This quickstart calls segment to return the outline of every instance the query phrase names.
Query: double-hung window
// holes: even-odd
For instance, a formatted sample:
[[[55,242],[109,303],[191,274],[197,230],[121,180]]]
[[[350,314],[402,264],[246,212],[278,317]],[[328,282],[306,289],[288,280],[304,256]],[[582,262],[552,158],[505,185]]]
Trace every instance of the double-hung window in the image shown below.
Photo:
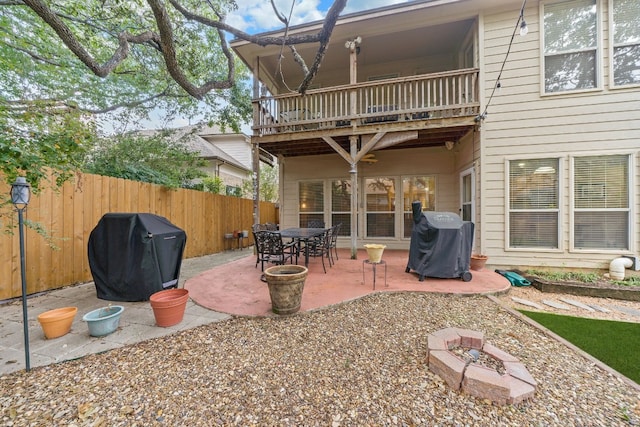
[[[598,23],[597,0],[570,0],[556,3],[544,3],[543,9],[544,93],[551,93],[590,89],[598,87]]]
[[[299,182],[299,223],[300,227],[306,227],[324,222],[324,185],[323,181]]]
[[[630,210],[630,174],[630,155],[608,155],[606,156],[588,156],[572,158],[573,168],[573,245],[575,249],[595,250],[599,249],[620,250],[629,250]]]
[[[546,158],[544,159],[526,159],[509,161],[509,248],[530,248],[555,249],[559,247],[559,158]]]
[[[334,226],[341,223],[340,234],[342,236],[350,236],[351,232],[351,199],[352,195],[351,184],[351,180],[336,180],[331,183],[332,187],[331,192],[331,225]]]
[[[380,177],[378,178],[369,178],[365,180],[366,214],[366,237],[395,237],[395,200],[396,194],[394,178]]]
[[[612,16],[612,30],[613,52],[612,63],[613,81],[615,86],[635,84],[640,84],[640,1],[636,0],[612,0],[610,4],[610,8]]]
[[[422,211],[435,211],[435,176],[420,176],[418,177],[407,177],[402,179],[403,195],[403,207],[404,211],[403,226],[403,237],[410,238],[414,224],[412,206],[415,201],[420,201]]]

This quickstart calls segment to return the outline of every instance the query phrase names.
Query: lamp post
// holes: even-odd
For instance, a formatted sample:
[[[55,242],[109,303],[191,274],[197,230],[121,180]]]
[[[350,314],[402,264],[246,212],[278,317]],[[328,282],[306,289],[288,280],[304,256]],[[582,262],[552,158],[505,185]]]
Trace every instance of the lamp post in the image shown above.
[[[28,330],[27,305],[26,299],[27,295],[26,288],[26,273],[25,262],[24,239],[24,228],[23,213],[29,203],[30,197],[30,186],[27,182],[25,177],[17,177],[15,182],[11,185],[11,200],[18,213],[19,223],[19,234],[20,252],[21,272],[22,294],[23,323],[24,333],[25,361],[26,371],[30,371],[29,341]]]

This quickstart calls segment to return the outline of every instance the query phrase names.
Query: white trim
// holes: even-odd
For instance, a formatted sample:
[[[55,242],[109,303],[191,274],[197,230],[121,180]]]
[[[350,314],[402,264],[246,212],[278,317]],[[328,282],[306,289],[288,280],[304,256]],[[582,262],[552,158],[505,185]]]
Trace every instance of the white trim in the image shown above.
[[[470,221],[475,223],[475,215],[476,207],[475,209],[476,199],[476,191],[475,174],[475,170],[473,166],[464,170],[459,173],[460,205],[460,212],[462,213],[463,198],[464,190],[464,183],[463,178],[468,175],[470,175],[471,190],[470,199]]]

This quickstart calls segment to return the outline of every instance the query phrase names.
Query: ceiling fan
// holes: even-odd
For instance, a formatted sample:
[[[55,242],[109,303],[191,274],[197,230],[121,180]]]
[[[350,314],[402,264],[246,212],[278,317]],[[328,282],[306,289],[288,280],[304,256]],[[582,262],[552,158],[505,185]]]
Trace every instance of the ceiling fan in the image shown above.
[[[362,162],[373,163],[379,162],[377,161],[379,160],[375,158],[375,154],[374,153],[371,153],[364,155],[361,159]]]

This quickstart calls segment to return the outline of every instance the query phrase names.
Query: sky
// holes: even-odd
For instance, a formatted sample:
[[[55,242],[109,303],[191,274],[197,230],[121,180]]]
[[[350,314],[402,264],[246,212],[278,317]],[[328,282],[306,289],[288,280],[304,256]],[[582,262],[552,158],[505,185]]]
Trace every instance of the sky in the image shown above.
[[[236,0],[239,9],[227,17],[227,23],[237,28],[252,34],[282,28],[282,23],[274,17],[273,9],[269,0]],[[296,25],[316,21],[323,19],[332,2],[327,0],[296,0],[291,19],[291,24]],[[347,5],[342,14],[343,14],[405,2],[408,0],[348,0]],[[288,16],[291,11],[292,0],[275,0],[274,2],[283,15]]]
[[[276,18],[269,0],[235,0],[239,8],[227,16],[226,22],[236,28],[251,34],[283,28],[283,24]],[[291,24],[295,25],[322,20],[333,2],[329,0],[273,0],[278,9],[283,15],[287,16],[291,13]],[[347,5],[341,15],[405,2],[409,0],[348,0]],[[143,129],[155,129],[165,126],[173,128],[196,124],[197,119],[177,118],[168,123],[160,121],[161,112],[153,112],[151,120],[139,123],[137,127]],[[242,127],[244,133],[251,134],[250,124]],[[109,134],[113,129],[108,124],[104,130]],[[292,1],[296,1],[292,13],[291,11]]]

